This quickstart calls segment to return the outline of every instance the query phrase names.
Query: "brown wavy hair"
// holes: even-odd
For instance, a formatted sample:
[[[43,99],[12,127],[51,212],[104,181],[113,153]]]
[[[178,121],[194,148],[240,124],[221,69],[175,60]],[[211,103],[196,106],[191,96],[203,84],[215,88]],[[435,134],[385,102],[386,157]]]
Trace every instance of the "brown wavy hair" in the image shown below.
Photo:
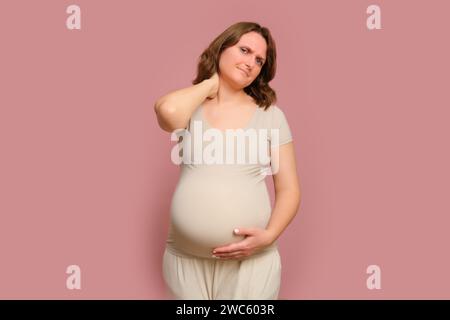
[[[251,84],[244,88],[244,91],[253,98],[259,106],[265,110],[277,100],[276,93],[268,84],[274,77],[276,72],[276,45],[268,29],[254,22],[238,22],[229,27],[212,41],[210,45],[205,49],[199,58],[197,69],[197,76],[192,82],[193,86],[211,77],[216,72],[218,72],[219,60],[221,54],[225,49],[234,45],[238,42],[242,35],[253,31],[259,33],[266,41],[267,46],[266,59],[259,74]]]

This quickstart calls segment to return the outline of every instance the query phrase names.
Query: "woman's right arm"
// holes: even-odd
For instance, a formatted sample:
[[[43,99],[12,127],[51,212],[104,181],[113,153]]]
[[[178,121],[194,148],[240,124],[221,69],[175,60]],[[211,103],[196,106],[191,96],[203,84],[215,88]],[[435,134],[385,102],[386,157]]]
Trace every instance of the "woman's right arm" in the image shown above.
[[[195,109],[208,97],[212,98],[217,94],[218,86],[218,76],[216,72],[212,77],[192,86],[174,91],[167,94],[158,99],[154,105],[154,109],[157,116],[158,124],[164,131],[171,132],[179,128],[186,128],[189,120]]]

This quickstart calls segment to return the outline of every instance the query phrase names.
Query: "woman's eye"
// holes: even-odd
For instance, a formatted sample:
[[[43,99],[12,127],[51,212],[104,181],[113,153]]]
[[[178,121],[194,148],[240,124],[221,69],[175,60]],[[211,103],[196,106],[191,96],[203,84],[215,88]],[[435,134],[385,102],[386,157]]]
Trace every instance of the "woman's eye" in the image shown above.
[[[261,67],[263,64],[262,60],[258,60],[258,63]],[[245,48],[241,48],[243,47],[239,48],[242,50],[240,51],[247,52],[247,49]]]

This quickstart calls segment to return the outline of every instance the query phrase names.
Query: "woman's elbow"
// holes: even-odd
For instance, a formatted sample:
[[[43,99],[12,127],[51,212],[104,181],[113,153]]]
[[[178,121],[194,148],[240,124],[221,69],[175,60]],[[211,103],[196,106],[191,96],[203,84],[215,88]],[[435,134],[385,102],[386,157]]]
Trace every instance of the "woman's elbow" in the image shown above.
[[[165,131],[169,132],[173,132],[175,130],[179,128],[183,128],[186,126],[182,122],[177,119],[177,114],[176,109],[164,103],[160,103],[156,102],[154,108],[157,118],[159,126]]]

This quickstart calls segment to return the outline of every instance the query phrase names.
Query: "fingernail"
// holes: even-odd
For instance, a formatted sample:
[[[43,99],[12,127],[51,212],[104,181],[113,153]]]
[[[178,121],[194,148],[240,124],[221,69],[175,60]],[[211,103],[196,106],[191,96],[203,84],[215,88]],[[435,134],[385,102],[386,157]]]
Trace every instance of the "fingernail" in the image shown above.
[[[234,231],[236,234],[239,233],[239,229],[234,229]]]

